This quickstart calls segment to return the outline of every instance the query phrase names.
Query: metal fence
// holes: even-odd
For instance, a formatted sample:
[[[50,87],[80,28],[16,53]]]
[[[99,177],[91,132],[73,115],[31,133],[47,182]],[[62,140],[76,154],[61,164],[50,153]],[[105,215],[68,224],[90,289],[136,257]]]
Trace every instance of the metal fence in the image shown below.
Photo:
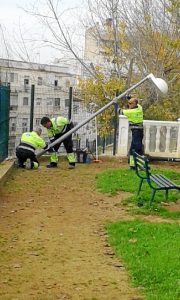
[[[44,116],[55,117],[61,115],[68,118],[71,114],[71,119],[74,123],[76,125],[89,118],[89,116],[93,113],[91,109],[76,97],[76,95],[71,94],[70,87],[64,90],[48,86],[37,86],[26,87],[26,88],[18,86],[11,87],[10,121],[9,128],[9,133],[10,137],[9,144],[9,156],[14,156],[16,147],[20,140],[21,135],[23,132],[31,130],[40,125],[41,118]],[[97,138],[98,131],[95,120],[93,119],[73,134],[74,148],[80,148],[82,149],[87,147],[94,154],[98,147],[99,151],[104,153],[106,148],[107,143],[112,142],[112,138],[103,139]],[[43,127],[42,137],[46,139],[47,137],[46,131]],[[96,148],[96,141],[99,142]],[[63,152],[63,147],[59,150]]]
[[[8,155],[8,149],[9,131],[9,116],[10,98],[10,89],[9,85],[0,85],[0,161],[4,160]]]

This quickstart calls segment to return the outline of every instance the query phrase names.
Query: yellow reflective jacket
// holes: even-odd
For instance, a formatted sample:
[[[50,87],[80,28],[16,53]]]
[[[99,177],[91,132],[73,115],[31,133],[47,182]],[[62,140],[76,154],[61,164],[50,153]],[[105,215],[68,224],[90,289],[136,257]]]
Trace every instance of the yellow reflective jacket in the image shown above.
[[[22,134],[21,139],[21,143],[24,143],[28,145],[33,146],[36,150],[37,148],[41,148],[45,147],[46,144],[44,140],[34,131],[30,132],[26,132]]]
[[[56,118],[53,118],[50,120],[52,124],[53,125],[49,128],[47,128],[47,132],[49,137],[52,137],[57,134],[62,133],[64,132],[67,124],[69,124],[69,120],[67,118],[60,116]]]
[[[128,118],[129,122],[135,124],[142,123],[143,121],[143,113],[142,106],[138,104],[136,108],[128,109],[123,109],[123,115],[124,115]]]

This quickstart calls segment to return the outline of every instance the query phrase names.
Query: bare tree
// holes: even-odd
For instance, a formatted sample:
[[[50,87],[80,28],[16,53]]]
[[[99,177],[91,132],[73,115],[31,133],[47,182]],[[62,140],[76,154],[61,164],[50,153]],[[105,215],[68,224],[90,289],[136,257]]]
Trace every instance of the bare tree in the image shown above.
[[[128,76],[126,83],[128,85],[133,81],[137,81],[137,76],[142,77],[152,72],[157,76],[164,78],[173,84],[176,83],[178,77],[179,59],[178,55],[180,16],[179,12],[180,6],[178,0],[116,0],[87,0],[88,17],[82,22],[85,26],[91,29],[91,34],[99,50],[97,63],[99,63],[101,57],[107,77],[112,76],[122,77],[123,75]],[[83,67],[92,77],[97,78],[93,60],[88,63],[79,55],[77,44],[74,41],[73,35],[75,34],[75,30],[72,32],[64,21],[64,17],[65,11],[60,10],[60,1],[46,0],[45,4],[41,10],[35,5],[31,10],[24,10],[35,17],[45,27],[45,34],[42,40],[43,44],[58,50],[61,53],[65,51],[66,55],[71,54]],[[142,93],[147,95],[148,102],[157,99],[157,94],[153,88],[149,94],[143,85]],[[45,35],[49,36],[46,39]]]
[[[72,56],[85,68],[90,75],[96,77],[94,71],[85,63],[80,54],[77,41],[76,42],[73,36],[76,32],[71,23],[71,28],[65,23],[64,19],[65,19],[64,15],[71,10],[69,9],[65,10],[64,11],[60,5],[60,1],[46,0],[46,1],[43,7],[43,12],[38,6],[34,6],[30,8],[23,8],[24,11],[34,17],[40,23],[41,23],[44,29],[45,33],[43,36],[39,37],[39,41],[41,37],[41,47],[49,47],[53,49],[57,50],[57,54],[59,51],[59,57],[61,60],[62,54],[69,58],[72,58]]]

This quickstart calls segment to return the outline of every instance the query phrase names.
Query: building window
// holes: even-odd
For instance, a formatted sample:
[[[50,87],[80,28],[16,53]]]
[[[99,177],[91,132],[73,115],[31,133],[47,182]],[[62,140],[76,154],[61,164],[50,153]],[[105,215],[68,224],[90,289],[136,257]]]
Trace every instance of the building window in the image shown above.
[[[35,105],[38,106],[42,105],[41,104],[42,98],[37,98],[35,101]]]
[[[16,118],[10,118],[10,131],[14,131],[15,133],[16,129]]]
[[[78,107],[79,109],[78,105],[73,105],[73,113],[76,114],[78,113]]]
[[[14,82],[14,73],[10,73],[10,82]]]
[[[22,121],[22,132],[27,132],[28,130],[28,119],[27,118],[23,118]]]
[[[12,123],[10,129],[10,130],[15,132],[16,130],[16,123]]]
[[[17,82],[18,80],[18,74],[14,73],[10,73],[10,82]]]
[[[28,97],[23,97],[23,106],[27,106],[28,104]]]
[[[24,91],[27,92],[28,92],[30,88],[29,85],[29,77],[27,76],[25,76],[24,81]]]
[[[38,85],[42,85],[43,81],[42,77],[38,77]]]
[[[51,98],[47,98],[47,103],[46,101],[47,105],[48,106],[52,106],[53,104],[53,99]]]
[[[70,87],[70,80],[66,80],[65,85],[67,86],[65,87]]]
[[[29,79],[25,78],[24,81],[24,85],[29,85]]]
[[[13,110],[14,111],[18,109],[18,95],[11,95],[10,106],[10,110]]]
[[[55,98],[54,101],[54,106],[60,108],[60,98]]]
[[[35,124],[36,126],[40,126],[40,123],[41,119],[40,118],[36,118],[35,120]]]
[[[58,80],[55,80],[54,82],[54,86],[57,87],[58,85]]]
[[[70,101],[69,99],[65,99],[65,107],[69,107]]]
[[[10,105],[10,111],[17,111],[18,110],[18,106],[16,105]]]

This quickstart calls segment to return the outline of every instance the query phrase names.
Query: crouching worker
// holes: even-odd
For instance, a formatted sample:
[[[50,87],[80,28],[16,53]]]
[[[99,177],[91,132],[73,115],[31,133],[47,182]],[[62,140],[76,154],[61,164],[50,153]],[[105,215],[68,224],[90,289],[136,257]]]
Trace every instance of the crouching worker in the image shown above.
[[[47,133],[51,143],[55,141],[73,128],[73,123],[66,118],[61,116],[55,118],[51,118],[51,119],[45,116],[41,120],[41,125],[45,127],[47,129]],[[69,169],[74,169],[75,167],[75,156],[73,151],[73,147],[72,134],[65,138],[62,142],[63,144],[67,153],[67,157],[69,164]],[[58,157],[57,153],[59,148],[61,144],[61,142],[54,145],[51,149],[50,162],[51,163],[47,165],[47,168],[52,168],[57,167],[58,161]]]
[[[21,137],[20,144],[17,146],[16,151],[16,155],[18,159],[18,166],[21,168],[33,169],[37,169],[39,167],[39,163],[36,157],[35,150],[39,148],[44,148],[46,147],[46,143],[45,142],[40,136],[42,132],[42,130],[41,128],[37,128],[37,129],[31,132],[24,132]]]

